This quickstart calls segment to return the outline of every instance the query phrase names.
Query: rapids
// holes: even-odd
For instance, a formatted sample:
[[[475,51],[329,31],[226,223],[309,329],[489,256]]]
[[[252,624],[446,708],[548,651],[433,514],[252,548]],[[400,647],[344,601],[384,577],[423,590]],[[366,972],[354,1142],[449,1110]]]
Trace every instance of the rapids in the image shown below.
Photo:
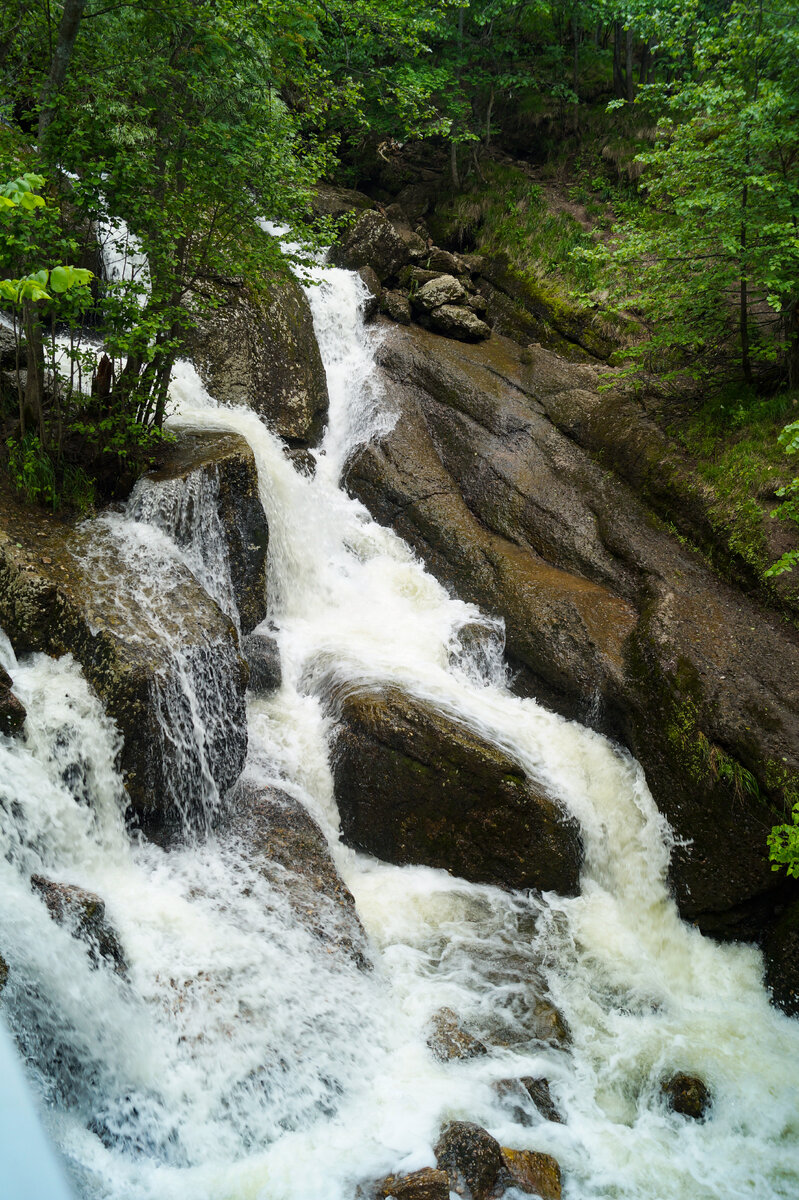
[[[252,411],[217,407],[188,363],[179,365],[173,385],[174,427],[235,430],[253,447],[269,529],[269,616],[282,656],[283,686],[273,697],[248,696],[249,777],[277,784],[302,801],[324,829],[370,939],[375,967],[370,973],[326,952],[294,915],[284,895],[209,834],[168,852],[125,831],[122,786],[114,767],[119,736],[72,660],[33,655],[17,663],[6,640],[0,647],[29,716],[22,742],[0,737],[0,948],[11,969],[2,1006],[40,1100],[43,1120],[65,1156],[76,1193],[87,1200],[352,1200],[359,1181],[433,1164],[432,1148],[443,1120],[474,1119],[508,1146],[551,1152],[562,1164],[566,1200],[768,1200],[799,1195],[799,1025],[769,1006],[755,948],[715,945],[681,921],[665,884],[671,838],[635,761],[607,740],[510,693],[500,651],[478,659],[458,654],[458,631],[479,614],[447,594],[395,534],[379,526],[340,486],[352,450],[390,426],[393,416],[373,363],[376,336],[360,320],[364,286],[349,272],[319,268],[307,290],[331,390],[329,422],[312,477],[295,470],[279,442]],[[380,684],[396,682],[502,746],[580,820],[587,852],[580,897],[567,900],[474,885],[429,868],[390,866],[353,852],[340,843],[329,759],[332,725],[323,700],[333,682]],[[207,497],[153,492],[144,484],[116,521],[119,538],[153,550],[136,561],[155,573],[167,552],[184,562],[229,613],[232,595],[217,527],[189,516],[207,509]],[[52,921],[27,881],[34,870],[101,894],[129,962],[129,978],[91,968],[84,946]],[[493,1081],[546,1075],[566,1122],[522,1125],[496,1095]],[[441,1064],[427,1050],[425,1025],[446,1004],[491,1048],[482,1059]],[[541,1046],[530,1029],[530,978],[540,966],[574,1037],[567,1051]],[[682,1070],[702,1075],[715,1097],[710,1118],[695,1124],[667,1111],[658,1087],[663,1075]]]

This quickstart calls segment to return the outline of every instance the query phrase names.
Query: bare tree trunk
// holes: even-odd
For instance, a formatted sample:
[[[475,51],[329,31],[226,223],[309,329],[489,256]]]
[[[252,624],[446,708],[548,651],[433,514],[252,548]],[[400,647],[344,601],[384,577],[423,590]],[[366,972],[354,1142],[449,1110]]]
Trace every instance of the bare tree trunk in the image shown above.
[[[36,426],[41,444],[45,446],[44,407],[44,380],[45,376],[44,347],[41,322],[32,301],[23,301],[23,322],[27,353],[27,369],[23,411],[24,418]]]
[[[491,87],[487,109],[485,133],[485,145],[489,147],[491,140],[491,124],[495,95],[494,86]]]
[[[621,46],[623,29],[621,20],[616,20],[613,24],[614,41],[613,46],[613,73],[614,93],[616,98],[621,99],[625,98],[625,89],[622,69],[621,56]]]
[[[740,244],[741,256],[740,260],[739,301],[739,325],[742,359],[742,367],[744,378],[748,385],[752,383],[752,374],[748,319],[748,283],[746,258],[747,244],[747,220],[748,184],[744,183],[742,193],[742,211],[740,231]]]
[[[55,50],[52,57],[49,74],[41,94],[38,134],[40,148],[54,116],[54,102],[64,83],[81,23],[86,0],[65,0],[64,8],[59,26]]]
[[[644,86],[648,84],[649,80],[649,70],[652,62],[651,47],[651,41],[646,41],[643,46],[639,75],[639,86]]]
[[[626,98],[629,103],[633,103],[635,96],[635,83],[633,71],[633,30],[629,26],[626,31]]]
[[[787,345],[787,361],[788,385],[791,390],[799,389],[799,300],[793,300],[787,308],[785,315],[785,333]]]
[[[460,191],[460,179],[458,167],[457,144],[453,139],[450,144],[450,165],[452,186],[456,191]]]

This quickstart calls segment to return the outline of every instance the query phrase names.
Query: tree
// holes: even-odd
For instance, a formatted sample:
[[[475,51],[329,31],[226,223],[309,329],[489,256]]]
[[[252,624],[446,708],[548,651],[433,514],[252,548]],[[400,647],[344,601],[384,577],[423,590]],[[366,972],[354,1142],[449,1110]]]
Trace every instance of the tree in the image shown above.
[[[640,156],[649,205],[626,230],[618,248],[617,263],[634,271],[638,301],[655,328],[647,353],[670,354],[673,366],[700,374],[732,358],[749,384],[779,359],[791,381],[796,380],[799,348],[796,318],[799,271],[799,90],[796,65],[799,52],[799,9],[795,0],[736,0],[726,12],[705,21],[691,49],[689,74],[676,81],[646,87],[647,102],[664,106],[656,147]]]

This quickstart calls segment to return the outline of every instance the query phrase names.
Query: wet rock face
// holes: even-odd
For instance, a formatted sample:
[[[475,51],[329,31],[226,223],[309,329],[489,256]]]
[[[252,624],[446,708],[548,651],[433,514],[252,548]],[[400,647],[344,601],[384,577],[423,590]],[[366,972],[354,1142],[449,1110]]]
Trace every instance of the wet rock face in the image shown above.
[[[117,935],[106,918],[104,902],[96,895],[76,886],[55,882],[35,873],[31,878],[31,886],[42,898],[52,919],[57,923],[68,927],[75,936],[87,943],[92,962],[96,967],[102,958],[120,975],[126,974],[126,963]]]
[[[354,900],[335,867],[323,832],[300,802],[273,787],[263,787],[244,777],[229,793],[219,829],[222,840],[234,840],[245,861],[261,873],[285,895],[298,917],[320,940],[339,953],[348,957],[359,967],[368,968],[371,964],[366,935],[356,913]]]
[[[7,983],[9,972],[9,967],[5,960],[0,955],[0,995],[1,995]]]
[[[447,1173],[453,1190],[467,1200],[488,1200],[496,1186],[503,1168],[503,1159],[500,1144],[485,1130],[471,1122],[460,1121],[451,1123],[443,1129],[434,1151],[438,1167]]]
[[[299,283],[287,269],[264,281],[257,293],[242,285],[218,284],[219,305],[213,312],[202,316],[188,338],[188,348],[202,380],[212,396],[221,403],[247,405],[264,417],[272,431],[296,444],[315,444],[321,435],[328,406],[326,377],[314,332],[310,307]]]
[[[562,1193],[561,1174],[559,1164],[552,1156],[534,1151],[522,1150],[515,1150],[503,1147],[501,1151],[503,1167],[503,1182],[506,1186],[537,1196],[544,1200],[561,1200]]]
[[[145,477],[156,483],[177,480],[188,481],[198,472],[213,480],[216,486],[216,506],[226,545],[233,589],[243,633],[248,633],[265,618],[267,605],[266,582],[266,565],[268,545],[268,526],[260,499],[257,470],[253,454],[245,439],[236,434],[226,433],[182,431],[176,443],[165,450],[158,468]],[[192,530],[175,530],[176,539],[181,545],[191,536]],[[189,513],[186,517],[190,523],[193,515]]]
[[[436,1059],[442,1063],[456,1059],[470,1059],[487,1054],[487,1047],[464,1028],[454,1011],[447,1007],[443,1007],[434,1014],[430,1022],[427,1044]]]
[[[262,633],[255,633],[245,639],[242,646],[242,651],[247,661],[250,671],[249,686],[252,691],[266,695],[279,689],[282,681],[282,675],[279,648],[274,638]]]
[[[697,1077],[682,1073],[679,1073],[661,1083],[661,1091],[672,1111],[695,1120],[703,1118],[711,1107],[711,1098],[709,1090],[703,1081]]]
[[[771,990],[774,1001],[789,1015],[799,1015],[799,901],[795,901],[781,916],[766,943],[766,984]]]
[[[0,734],[12,736],[21,732],[26,718],[26,711],[22,703],[11,690],[12,680],[5,670],[0,666]]]
[[[672,857],[671,875],[682,913],[714,935],[760,938],[786,894],[768,863],[766,835],[785,810],[799,778],[799,640],[795,630],[717,578],[698,556],[672,539],[629,488],[578,444],[598,396],[596,368],[520,347],[497,335],[479,346],[450,343],[414,326],[387,329],[378,356],[401,414],[395,428],[381,443],[368,446],[350,468],[347,484],[379,521],[390,525],[419,552],[432,572],[459,595],[505,621],[507,652],[515,666],[524,666],[517,685],[569,717],[576,718],[627,744],[642,764],[655,800],[680,839]],[[627,421],[624,436],[633,452]]]
[[[130,813],[149,834],[161,836],[201,817],[209,774],[221,793],[240,775],[246,755],[247,735],[244,697],[248,669],[239,654],[235,627],[177,559],[152,560],[141,547],[129,552],[108,524],[100,519],[75,526],[9,504],[4,506],[0,545],[0,622],[18,653],[37,650],[57,656],[69,652],[76,658],[124,738],[119,762],[130,800]],[[202,711],[207,736],[201,747],[193,736],[192,702]]]
[[[377,211],[366,211],[361,214],[341,244],[332,249],[331,258],[335,265],[352,270],[368,267],[373,269],[382,283],[393,276],[410,261],[410,249],[389,220]]]
[[[392,1197],[396,1200],[449,1200],[449,1178],[444,1171],[431,1168],[426,1168],[403,1176],[388,1176],[372,1188],[369,1193],[373,1200],[387,1200]]]
[[[579,891],[581,844],[576,824],[525,777],[521,769],[494,746],[425,703],[394,689],[345,697],[341,707],[341,725],[334,749],[334,781],[344,837],[349,843],[390,862],[441,866],[471,881],[494,883],[520,888],[540,888],[571,896]]]

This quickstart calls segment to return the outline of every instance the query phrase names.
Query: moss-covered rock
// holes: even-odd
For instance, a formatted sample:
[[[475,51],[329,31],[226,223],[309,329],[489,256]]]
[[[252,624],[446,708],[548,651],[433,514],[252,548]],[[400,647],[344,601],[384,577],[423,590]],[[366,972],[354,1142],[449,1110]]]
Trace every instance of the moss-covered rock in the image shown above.
[[[328,406],[326,377],[315,335],[310,307],[298,280],[287,269],[274,271],[254,287],[231,283],[214,284],[217,307],[200,318],[188,338],[189,352],[208,391],[221,403],[247,405],[260,414],[275,433],[295,444],[315,444],[321,435]]]
[[[552,1156],[538,1152],[526,1150],[516,1150],[502,1147],[501,1151],[505,1186],[539,1197],[543,1200],[561,1200],[562,1192],[561,1173],[559,1164]]]
[[[181,431],[175,443],[163,452],[158,468],[150,472],[146,478],[156,483],[178,480],[188,481],[198,471],[212,481],[216,507],[226,546],[234,595],[238,609],[242,632],[248,633],[266,617],[266,565],[268,545],[268,526],[260,499],[257,470],[252,451],[244,438],[236,434],[205,431]],[[198,517],[189,510],[180,529],[172,531],[179,543],[184,544],[197,532],[190,525]]]
[[[341,701],[339,730],[334,751],[334,785],[346,841],[387,861],[443,867],[467,879],[522,888],[538,888],[572,896],[578,891],[581,848],[577,825],[503,753],[475,733],[431,706],[392,687],[383,692],[350,694]]]

